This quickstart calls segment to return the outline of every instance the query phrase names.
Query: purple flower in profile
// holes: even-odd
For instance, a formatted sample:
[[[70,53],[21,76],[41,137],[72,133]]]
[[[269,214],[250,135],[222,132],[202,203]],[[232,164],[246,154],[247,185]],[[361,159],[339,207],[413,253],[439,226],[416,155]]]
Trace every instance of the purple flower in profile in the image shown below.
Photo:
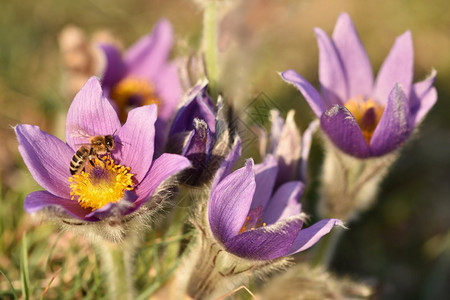
[[[304,218],[299,201],[304,189],[304,184],[300,181],[292,181],[284,183],[274,191],[278,168],[277,162],[273,156],[268,155],[262,164],[254,165],[252,159],[247,160],[245,167],[228,174],[234,161],[239,157],[239,145],[232,150],[226,161],[217,173],[212,185],[208,210],[208,218],[211,231],[215,239],[229,252],[239,257],[254,260],[270,260],[293,254],[308,249],[316,243],[336,225],[342,226],[341,221],[336,219],[324,219],[303,230]]]
[[[342,13],[339,17],[331,39],[322,29],[315,28],[319,49],[319,78],[321,89],[321,94],[307,81],[293,70],[284,71],[281,75],[283,79],[298,88],[303,95],[313,111],[320,120],[322,129],[336,146],[344,152],[358,158],[377,157],[391,152],[400,147],[434,104],[437,98],[437,94],[433,85],[436,74],[434,70],[430,77],[421,82],[413,84],[413,49],[411,33],[408,31],[397,38],[389,54],[381,67],[376,80],[374,80],[372,68],[367,54],[360,40],[353,23],[348,14]]]
[[[230,138],[227,123],[224,117],[222,100],[219,96],[217,107],[207,93],[208,82],[205,80],[195,85],[189,93],[177,113],[172,124],[169,136],[168,148],[170,152],[179,153],[188,158],[191,162],[192,166],[183,172],[182,181],[191,185],[200,185],[211,180],[215,172],[220,166],[226,155],[230,149]]]
[[[190,165],[186,158],[175,154],[163,154],[157,159],[153,160],[155,130],[154,126],[157,116],[156,105],[141,106],[130,111],[126,123],[122,126],[117,115],[109,101],[104,97],[99,81],[94,77],[89,80],[75,97],[69,109],[66,122],[66,143],[34,126],[25,124],[17,125],[15,129],[19,143],[19,150],[32,176],[45,190],[32,192],[25,198],[25,209],[29,214],[45,209],[55,216],[68,220],[72,219],[93,222],[126,216],[134,212],[147,202],[151,206],[151,199],[160,184],[173,175]],[[86,161],[84,169],[72,176],[69,170],[70,162],[81,145],[89,145],[91,136],[104,136],[112,135],[116,144],[109,154],[92,158],[92,164]]]
[[[122,55],[118,49],[112,45],[100,45],[106,57],[106,66],[102,80],[102,85],[106,96],[114,101],[121,121],[125,122],[129,110],[135,107],[143,105],[154,104],[158,105],[158,117],[155,124],[156,130],[156,144],[158,148],[164,143],[169,123],[175,112],[182,95],[182,90],[176,65],[168,61],[173,42],[173,31],[170,23],[163,18],[156,25],[152,33],[141,38]]]
[[[204,120],[212,135],[215,133],[216,119],[216,109],[214,104],[207,92],[208,82],[204,80],[195,85],[187,94],[186,98],[177,112],[172,124],[170,131],[170,136],[172,137],[192,131],[195,127],[193,123],[194,119]]]

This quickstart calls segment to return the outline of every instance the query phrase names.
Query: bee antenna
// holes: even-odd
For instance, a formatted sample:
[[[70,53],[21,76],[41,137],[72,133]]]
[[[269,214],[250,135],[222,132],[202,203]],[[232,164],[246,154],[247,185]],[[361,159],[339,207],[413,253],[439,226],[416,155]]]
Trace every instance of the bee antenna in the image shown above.
[[[124,144],[122,143],[128,144],[126,145],[131,145],[129,143],[125,142],[116,141],[117,144],[122,145]]]
[[[126,145],[131,145],[128,143],[119,141],[115,141],[117,144],[122,145],[124,144],[122,143],[128,144]],[[117,128],[113,133],[112,135],[114,138],[116,131],[117,133]]]

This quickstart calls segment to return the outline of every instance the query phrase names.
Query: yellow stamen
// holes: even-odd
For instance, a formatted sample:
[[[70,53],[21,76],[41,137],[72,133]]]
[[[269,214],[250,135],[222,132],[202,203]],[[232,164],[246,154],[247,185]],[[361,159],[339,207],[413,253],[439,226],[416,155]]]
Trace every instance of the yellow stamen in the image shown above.
[[[247,224],[250,219],[249,215],[248,217],[247,215],[246,220],[243,225],[239,232],[239,234],[247,230],[246,228]]]
[[[238,232],[239,234],[248,230],[253,230],[257,228],[266,226],[267,224],[261,220],[263,219],[261,218],[259,218],[257,224],[256,222],[255,227],[250,227],[252,228],[247,229],[248,223],[251,217],[247,216],[246,220],[243,225],[239,232]]]
[[[370,98],[366,100],[361,96],[357,96],[357,97],[349,99],[345,105],[345,106],[352,114],[355,118],[361,129],[365,139],[368,144],[369,144],[374,131],[378,124],[385,109],[383,105],[381,105]]]
[[[117,103],[119,110],[119,115],[121,120],[125,121],[128,110],[133,107],[154,104],[160,106],[161,102],[157,95],[154,87],[151,83],[146,80],[135,78],[131,78],[127,77],[122,80],[116,84],[112,90],[110,95],[113,100]]]
[[[100,208],[109,203],[114,203],[120,201],[124,196],[126,190],[130,191],[134,189],[133,174],[129,172],[131,168],[120,165],[115,165],[112,159],[104,157],[101,161],[96,158],[94,160],[94,166],[87,165],[87,172],[83,171],[79,174],[74,175],[69,178],[72,200],[77,200],[82,208],[89,208],[93,210]]]

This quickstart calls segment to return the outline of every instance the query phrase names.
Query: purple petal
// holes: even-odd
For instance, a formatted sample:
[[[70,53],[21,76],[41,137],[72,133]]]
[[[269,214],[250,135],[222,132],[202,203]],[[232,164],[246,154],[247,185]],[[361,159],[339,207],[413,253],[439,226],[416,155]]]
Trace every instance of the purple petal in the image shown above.
[[[235,143],[230,152],[225,159],[221,164],[214,177],[213,181],[211,185],[211,190],[213,190],[217,184],[230,174],[235,164],[240,157],[241,155],[242,148],[240,139],[236,139]]]
[[[410,113],[408,100],[400,85],[396,84],[389,96],[385,110],[374,132],[370,142],[371,153],[375,156],[380,156],[396,149],[403,143],[410,134],[411,130],[410,123]]]
[[[302,94],[305,98],[307,102],[317,117],[321,118],[320,117],[326,109],[324,100],[317,90],[305,79],[300,75],[293,70],[289,70],[280,74],[283,79],[287,82],[294,85]]]
[[[128,67],[128,72],[127,76],[130,75],[138,77],[143,77],[153,81],[153,79],[157,77],[160,69],[166,62],[169,56],[173,43],[173,31],[170,22],[164,19],[162,19],[156,24],[152,33],[143,37],[139,40],[131,47],[127,51],[124,56],[125,61]]]
[[[335,145],[343,151],[351,155],[361,158],[368,157],[370,153],[368,145],[358,124],[353,116],[348,109],[342,106],[336,105],[324,113],[321,119],[321,127]]]
[[[152,163],[151,167],[146,176],[139,184],[135,190],[138,198],[135,202],[135,208],[137,208],[145,202],[155,191],[162,182],[172,176],[184,169],[188,168],[190,164],[189,160],[181,155],[164,153]]]
[[[109,90],[117,83],[123,78],[126,72],[126,65],[122,59],[122,55],[119,49],[112,45],[107,44],[98,45],[103,52],[105,56],[106,60],[106,64],[101,81],[103,87]]]
[[[297,170],[302,148],[300,133],[296,125],[294,118],[295,110],[290,110],[287,115],[285,124],[279,138],[279,142],[276,149],[275,153],[278,163],[278,168],[277,185],[292,180],[296,179],[297,174]]]
[[[154,85],[156,90],[157,95],[161,101],[160,108],[158,114],[158,118],[162,119],[168,123],[175,113],[176,110],[182,97],[183,92],[180,81],[178,73],[178,69],[176,65],[167,63],[164,67],[161,67],[156,77],[151,80]]]
[[[208,215],[211,229],[215,237],[221,242],[225,243],[231,238],[238,234],[244,223],[249,212],[256,185],[254,171],[253,160],[249,159],[246,163],[246,166],[235,171],[219,182],[215,188],[211,190]]]
[[[306,182],[307,178],[307,172],[308,160],[311,147],[313,134],[316,132],[319,126],[319,120],[314,120],[316,121],[313,121],[309,124],[307,129],[303,132],[303,134],[301,138],[301,149],[299,165],[299,177],[298,177],[301,181]]]
[[[410,99],[410,110],[413,116],[412,121],[412,127],[415,127],[423,118],[434,105],[437,99],[437,94],[436,90],[433,86],[437,71],[433,70],[431,75],[423,81],[413,85],[412,91]]]
[[[210,168],[210,161],[213,138],[210,133],[207,124],[202,120],[194,119],[194,129],[188,139],[186,145],[181,154],[189,159],[192,165],[192,167],[184,172],[182,181],[190,185],[198,185],[203,182],[202,175],[206,176],[208,182],[214,176],[217,166],[213,166],[212,171]]]
[[[348,90],[349,88],[348,98],[351,98],[360,95],[364,97],[367,97],[371,95],[373,86],[373,73],[369,58],[365,49],[361,42],[354,25],[350,17],[347,13],[342,13],[339,17],[333,32],[332,38],[337,49],[344,67],[348,82]],[[348,99],[344,99],[345,102]]]
[[[56,209],[62,209],[63,212],[78,219],[89,221],[97,221],[97,218],[87,217],[86,215],[92,211],[89,209],[85,209],[80,206],[77,201],[59,197],[52,194],[46,191],[36,191],[29,194],[25,199],[24,207],[27,213],[33,213],[45,208],[52,207]]]
[[[296,215],[300,214],[301,210],[301,205],[299,200],[303,193],[304,189],[304,184],[299,181],[293,181],[284,184],[278,188],[268,204],[265,208],[263,216],[263,221],[268,224],[272,224],[276,222],[290,217]]]
[[[409,98],[413,76],[413,46],[411,34],[408,30],[407,32],[397,38],[391,50],[380,69],[375,83],[374,94],[374,99],[380,103],[385,104],[392,89],[397,82],[401,84],[406,95]]]
[[[70,185],[68,179],[71,175],[69,170],[70,168],[70,162],[75,152],[66,144],[57,138],[40,130],[39,127],[30,125],[17,125],[15,128],[19,144],[19,150],[27,167],[31,174],[38,184],[51,193],[57,196],[65,198],[70,198]]]
[[[252,202],[251,209],[253,209],[259,206],[265,207],[270,198],[272,194],[275,183],[277,177],[278,169],[277,163],[275,159],[272,155],[267,155],[263,163],[255,165],[255,177],[256,187]]]
[[[269,226],[260,227],[253,230],[246,231],[238,235],[233,237],[225,242],[225,246],[228,251],[240,257],[256,260],[270,260],[285,256],[288,252],[300,229],[303,223],[299,218],[294,217]]]
[[[250,230],[254,229],[259,226],[262,226],[263,224],[262,222],[261,224],[263,208],[262,206],[258,206],[255,208],[250,210],[246,219],[246,221],[243,227],[244,227],[245,230]],[[243,231],[243,229],[240,230]]]
[[[183,150],[181,154],[187,157],[190,155],[203,154],[204,158],[201,164],[203,164],[207,158],[207,154],[210,154],[211,150],[211,143],[213,138],[210,133],[208,126],[204,120],[194,119],[194,129],[189,137]]]
[[[270,120],[271,124],[270,133],[270,141],[269,148],[268,152],[274,154],[280,141],[283,128],[285,123],[283,118],[278,110],[271,110],[270,113]]]
[[[131,168],[131,174],[132,172],[139,183],[147,173],[152,163],[154,150],[154,139],[155,131],[154,126],[157,116],[157,105],[146,105],[132,110],[128,113],[128,117],[126,122],[116,135],[119,142],[117,146],[117,151],[112,152],[115,159],[124,166]]]
[[[341,59],[334,43],[322,29],[316,27],[315,31],[319,48],[319,80],[321,85],[321,89],[324,101],[328,104],[327,107],[332,105],[345,103],[349,98],[348,83],[344,67]]]
[[[101,220],[111,217],[117,217],[119,218],[131,211],[135,206],[133,202],[138,198],[136,194],[127,190],[123,199],[118,202],[114,203],[109,203],[98,209],[97,209],[86,215],[87,218],[93,218]]]
[[[73,149],[77,149],[83,144],[89,143],[89,137],[99,135],[111,135],[121,127],[121,125],[116,112],[107,99],[103,97],[102,89],[100,83],[96,77],[91,77],[77,94],[74,99],[68,111],[66,122],[66,141]]]
[[[215,132],[216,120],[216,115],[214,111],[214,105],[209,97],[206,93],[207,86],[207,82],[202,82],[201,84],[197,84],[189,93],[188,98],[179,110],[174,120],[170,133],[172,135],[181,132],[185,131],[189,131],[193,129],[193,120],[196,118],[205,120],[205,121],[213,134]]]
[[[324,219],[305,229],[300,230],[296,238],[289,251],[288,250],[288,255],[300,252],[305,250],[309,248],[319,241],[321,237],[329,233],[334,226],[343,226],[342,222],[337,219]]]
[[[167,142],[167,138],[168,124],[165,120],[161,118],[157,118],[156,122],[155,123],[155,129],[154,150],[154,158],[159,157],[162,153],[166,152],[170,152],[171,151],[166,151]]]

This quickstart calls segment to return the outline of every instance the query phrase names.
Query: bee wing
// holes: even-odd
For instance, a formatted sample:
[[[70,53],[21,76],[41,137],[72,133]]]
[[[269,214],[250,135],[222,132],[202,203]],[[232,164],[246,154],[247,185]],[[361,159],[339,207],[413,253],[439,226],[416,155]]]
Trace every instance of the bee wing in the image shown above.
[[[72,124],[67,127],[67,131],[66,134],[67,140],[71,139],[70,144],[74,147],[79,147],[82,145],[86,145],[87,147],[90,143],[91,134],[90,136],[85,130],[84,130],[78,126],[73,124]]]
[[[89,146],[90,148],[91,144],[92,143],[87,143],[89,142],[85,143],[77,143],[74,145],[79,147],[82,146]]]
[[[73,138],[83,138],[88,139],[92,137],[86,132],[83,129],[79,128],[72,128],[74,129],[70,130],[70,136]]]

